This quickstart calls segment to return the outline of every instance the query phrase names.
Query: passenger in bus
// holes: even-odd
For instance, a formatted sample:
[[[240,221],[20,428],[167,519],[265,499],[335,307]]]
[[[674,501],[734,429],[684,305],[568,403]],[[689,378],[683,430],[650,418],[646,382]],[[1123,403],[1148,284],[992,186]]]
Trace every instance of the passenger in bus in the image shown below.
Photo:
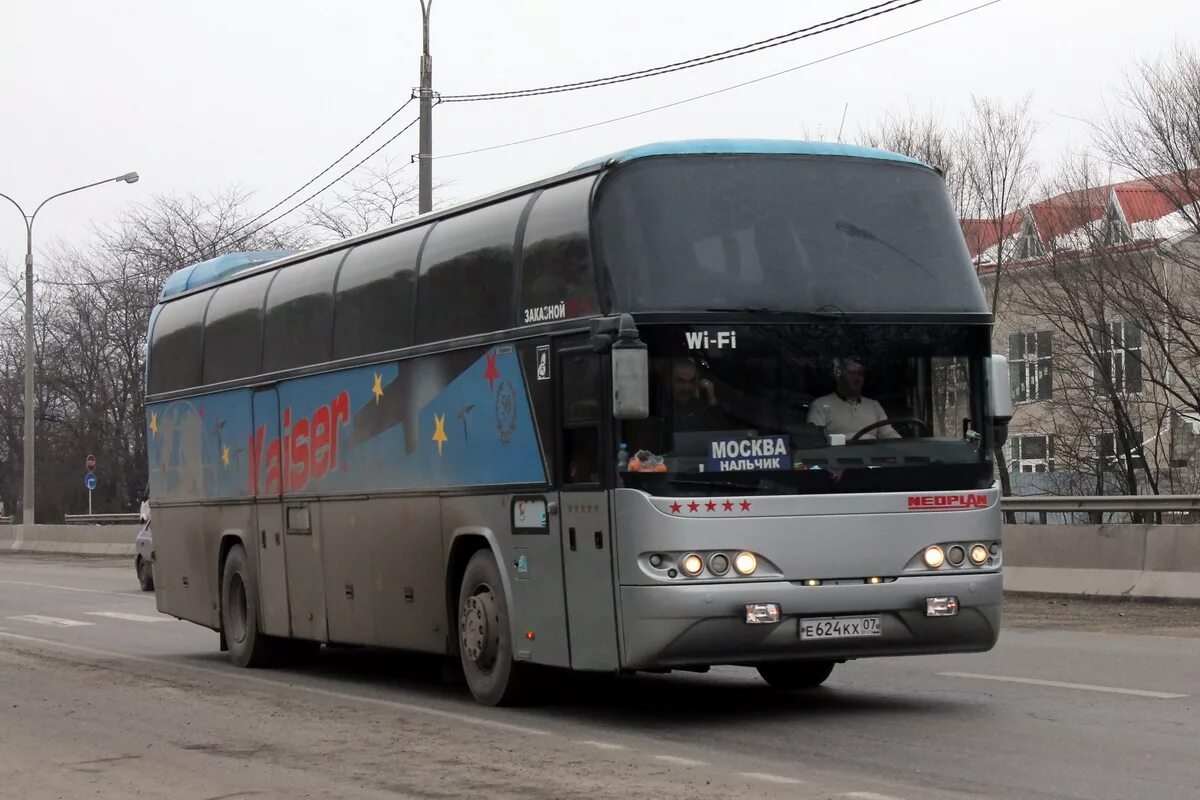
[[[824,428],[827,435],[843,435],[850,438],[869,425],[887,420],[887,414],[878,402],[862,395],[866,376],[866,367],[864,361],[856,357],[845,357],[835,360],[834,367],[837,388],[833,393],[817,398],[813,401],[808,414],[808,423]],[[874,429],[864,434],[863,439],[900,438],[899,434],[888,424]]]
[[[723,430],[730,428],[730,421],[718,402],[714,385],[710,379],[701,376],[699,366],[690,358],[676,358],[672,364],[673,416],[674,427],[677,432],[684,431]]]

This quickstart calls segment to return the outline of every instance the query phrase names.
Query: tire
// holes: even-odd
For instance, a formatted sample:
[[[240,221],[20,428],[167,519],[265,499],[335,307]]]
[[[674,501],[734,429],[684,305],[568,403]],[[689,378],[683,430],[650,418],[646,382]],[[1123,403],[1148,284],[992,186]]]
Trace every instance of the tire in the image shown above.
[[[279,648],[279,641],[262,633],[259,627],[259,595],[256,576],[250,568],[244,548],[240,545],[235,545],[229,550],[224,563],[221,590],[221,624],[232,662],[237,666],[250,668],[266,666],[273,662]]]
[[[473,554],[468,563],[461,582],[456,616],[459,654],[465,680],[474,698],[480,703],[493,706],[514,705],[523,699],[523,665],[513,662],[510,619],[499,570],[489,550],[481,550]]]
[[[153,565],[145,561],[139,556],[136,562],[136,570],[140,588],[145,592],[154,591]]]
[[[820,661],[812,660],[768,663],[757,666],[758,673],[773,689],[785,691],[816,688],[822,684],[830,675],[835,665],[833,661]]]

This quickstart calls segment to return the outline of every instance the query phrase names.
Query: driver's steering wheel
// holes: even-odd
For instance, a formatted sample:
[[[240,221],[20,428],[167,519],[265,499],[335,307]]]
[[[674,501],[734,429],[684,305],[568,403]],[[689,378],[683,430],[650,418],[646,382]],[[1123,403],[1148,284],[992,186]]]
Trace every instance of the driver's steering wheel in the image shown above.
[[[927,423],[919,418],[907,417],[877,421],[864,427],[851,437],[850,442],[858,441],[865,434],[875,429],[890,425],[901,424],[910,424],[919,426],[925,429],[928,436],[933,436],[932,427]]]

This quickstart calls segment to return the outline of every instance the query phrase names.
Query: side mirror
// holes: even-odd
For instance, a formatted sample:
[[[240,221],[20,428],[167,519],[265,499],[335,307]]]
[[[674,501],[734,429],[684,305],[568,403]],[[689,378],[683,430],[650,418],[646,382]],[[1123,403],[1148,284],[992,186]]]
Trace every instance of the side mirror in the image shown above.
[[[1004,444],[1008,433],[1008,424],[1013,415],[1013,410],[1009,377],[1009,365],[1006,356],[992,355],[990,359],[990,372],[988,377],[989,401],[994,444],[998,446]]]
[[[638,333],[630,315],[622,315],[617,340],[612,347],[613,416],[617,419],[646,419],[649,415],[649,393],[648,354],[645,344],[638,339]]]

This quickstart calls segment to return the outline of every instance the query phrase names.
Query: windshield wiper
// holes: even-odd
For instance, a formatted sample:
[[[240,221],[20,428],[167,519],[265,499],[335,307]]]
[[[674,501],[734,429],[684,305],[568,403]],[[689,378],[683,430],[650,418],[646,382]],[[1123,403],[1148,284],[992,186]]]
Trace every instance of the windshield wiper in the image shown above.
[[[879,237],[875,233],[844,220],[838,220],[833,227],[849,236],[878,244],[896,253],[920,269],[936,281],[936,278],[925,265],[911,256],[907,253],[890,242]]]

